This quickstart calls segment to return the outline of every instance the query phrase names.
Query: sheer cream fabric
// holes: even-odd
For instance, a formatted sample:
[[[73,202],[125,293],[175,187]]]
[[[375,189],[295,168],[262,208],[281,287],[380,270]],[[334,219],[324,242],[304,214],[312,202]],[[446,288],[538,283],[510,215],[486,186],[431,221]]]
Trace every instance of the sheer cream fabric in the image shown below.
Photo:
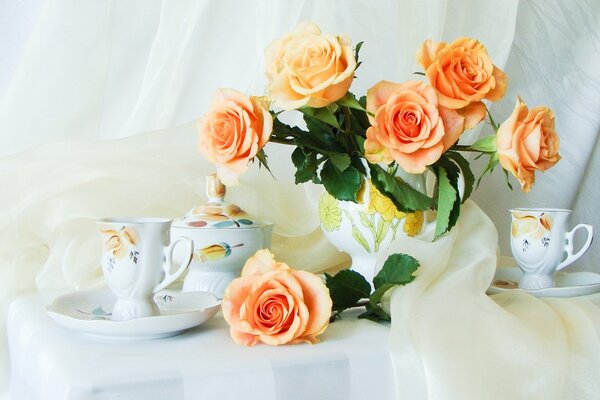
[[[399,398],[422,399],[537,399],[600,399],[600,294],[569,299],[539,299],[520,291],[487,296],[485,292],[495,272],[497,244],[497,233],[493,222],[470,200],[465,205],[458,225],[446,236],[432,243],[433,225],[420,237],[392,244],[389,253],[408,253],[422,262],[417,277],[412,284],[394,291],[391,298],[392,325],[390,334]]]
[[[547,104],[556,111],[564,158],[558,167],[541,177],[529,197],[504,189],[503,175],[497,172],[479,190],[475,198],[498,227],[506,255],[507,207],[529,205],[575,207],[578,218],[592,224],[600,219],[591,206],[598,187],[594,177],[599,168],[593,156],[599,125],[600,4],[590,2],[532,1],[387,0],[374,3],[359,0],[295,1],[178,1],[138,0],[123,2],[106,0],[97,2],[28,0],[24,7],[10,6],[8,14],[0,14],[3,30],[12,27],[19,35],[2,35],[0,45],[16,56],[1,73],[4,90],[0,104],[0,180],[3,194],[0,200],[0,274],[0,321],[10,298],[19,292],[61,286],[80,289],[99,281],[94,217],[124,214],[178,216],[203,199],[200,179],[212,169],[196,154],[193,121],[205,111],[213,89],[230,86],[256,95],[265,92],[263,47],[275,38],[291,30],[301,20],[315,20],[327,33],[347,32],[355,42],[364,40],[361,65],[353,90],[360,95],[380,79],[403,81],[418,69],[413,55],[423,39],[451,40],[463,34],[481,39],[487,46],[496,64],[505,68],[510,78],[507,98],[493,109],[497,118],[507,117],[518,91],[530,105]],[[348,261],[325,242],[318,228],[315,199],[319,188],[294,186],[288,150],[271,144],[268,149],[276,181],[255,166],[242,179],[242,186],[231,190],[229,197],[255,215],[276,221],[275,252],[296,266],[316,271]],[[493,266],[491,261],[472,277],[470,268],[449,277],[467,279],[459,285],[472,307],[493,308],[482,290]],[[501,326],[506,319],[489,314],[486,327]],[[431,380],[421,380],[423,390],[435,393]],[[589,255],[579,265],[598,270]],[[411,346],[415,356],[435,349]],[[503,299],[506,310],[522,302]],[[463,326],[444,319],[459,334]],[[421,358],[427,376],[430,358]],[[523,329],[514,329],[512,336],[527,335]],[[435,270],[446,275],[448,267],[439,266]],[[507,387],[516,384],[505,375]],[[448,292],[459,288],[448,282]],[[398,314],[403,321],[413,316]],[[448,398],[454,393],[448,383]],[[548,320],[551,327],[561,322]]]

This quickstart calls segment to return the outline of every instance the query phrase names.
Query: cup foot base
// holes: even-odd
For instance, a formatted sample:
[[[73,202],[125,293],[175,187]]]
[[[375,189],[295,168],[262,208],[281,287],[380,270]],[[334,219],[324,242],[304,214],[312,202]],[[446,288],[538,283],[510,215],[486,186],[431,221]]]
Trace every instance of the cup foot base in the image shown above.
[[[519,283],[519,288],[527,290],[535,290],[554,287],[555,283],[552,275],[536,275],[524,274]]]
[[[119,299],[115,304],[112,313],[111,320],[116,321],[125,321],[133,319],[159,315],[160,311],[152,299]]]

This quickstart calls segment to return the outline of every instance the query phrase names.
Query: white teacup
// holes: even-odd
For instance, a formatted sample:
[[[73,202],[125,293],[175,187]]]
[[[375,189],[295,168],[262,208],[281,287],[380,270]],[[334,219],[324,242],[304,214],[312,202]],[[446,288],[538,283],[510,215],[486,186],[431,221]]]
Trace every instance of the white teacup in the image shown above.
[[[184,272],[191,262],[193,251],[193,243],[191,239],[183,237],[170,244],[170,229],[172,220],[160,218],[105,218],[97,222],[103,237],[102,269],[109,286],[118,298],[112,312],[111,320],[121,321],[150,316],[159,315],[159,311],[153,300],[153,294],[163,289],[173,282]],[[186,257],[184,262],[172,274],[172,257],[174,248],[178,242],[183,242],[186,247],[185,253]]]
[[[519,283],[520,288],[531,290],[554,287],[553,273],[566,267],[582,256],[590,246],[593,238],[593,227],[585,224],[579,224],[569,232],[567,228],[571,211],[564,209],[531,209],[519,208],[510,210],[512,218],[511,229],[511,248],[513,256],[524,273]],[[574,234],[579,229],[585,229],[587,233],[587,238],[585,243],[579,251],[573,254],[573,242]]]

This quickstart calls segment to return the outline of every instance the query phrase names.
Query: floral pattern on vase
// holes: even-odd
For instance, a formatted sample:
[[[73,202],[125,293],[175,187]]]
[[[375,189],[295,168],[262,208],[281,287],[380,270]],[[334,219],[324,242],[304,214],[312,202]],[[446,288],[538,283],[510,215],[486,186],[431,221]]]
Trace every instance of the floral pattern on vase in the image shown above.
[[[319,200],[319,214],[322,228],[327,238],[341,251],[348,253],[352,259],[352,269],[362,274],[368,281],[372,281],[378,253],[386,249],[390,243],[403,237],[414,237],[422,231],[424,224],[424,213],[420,211],[405,213],[398,210],[389,198],[385,197],[370,181],[366,181],[360,204],[337,200],[324,190]]]

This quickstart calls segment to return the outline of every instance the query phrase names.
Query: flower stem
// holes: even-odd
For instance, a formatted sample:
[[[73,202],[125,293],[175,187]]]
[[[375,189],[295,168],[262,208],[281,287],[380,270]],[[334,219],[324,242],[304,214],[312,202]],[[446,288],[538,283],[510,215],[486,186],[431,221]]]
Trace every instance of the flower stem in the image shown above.
[[[474,149],[467,145],[454,145],[449,149],[457,151],[472,152],[476,152],[481,153],[481,151],[479,150]]]
[[[295,143],[293,139],[287,139],[279,138],[272,136],[271,137],[269,140],[269,142],[282,144],[289,145],[295,145]]]
[[[490,123],[496,134],[499,128],[499,124],[496,123],[489,109],[489,108],[486,107],[486,111],[489,118]]]

